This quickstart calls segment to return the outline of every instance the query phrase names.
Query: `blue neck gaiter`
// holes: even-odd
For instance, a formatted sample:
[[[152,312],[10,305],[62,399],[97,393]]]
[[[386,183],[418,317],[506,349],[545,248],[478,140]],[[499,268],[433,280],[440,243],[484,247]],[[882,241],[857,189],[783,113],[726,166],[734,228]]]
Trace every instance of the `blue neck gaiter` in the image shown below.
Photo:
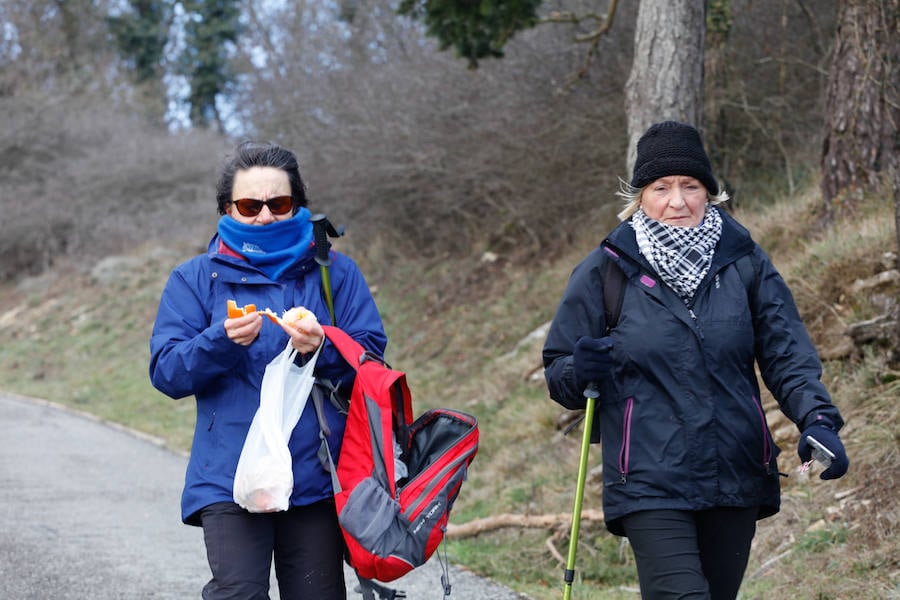
[[[306,208],[302,206],[291,219],[275,222],[265,225],[249,225],[241,223],[227,215],[223,215],[218,222],[218,234],[226,246],[243,257],[251,264],[263,272],[272,280],[276,280],[290,267],[295,264],[308,249],[313,239],[312,224],[309,219],[312,213]]]

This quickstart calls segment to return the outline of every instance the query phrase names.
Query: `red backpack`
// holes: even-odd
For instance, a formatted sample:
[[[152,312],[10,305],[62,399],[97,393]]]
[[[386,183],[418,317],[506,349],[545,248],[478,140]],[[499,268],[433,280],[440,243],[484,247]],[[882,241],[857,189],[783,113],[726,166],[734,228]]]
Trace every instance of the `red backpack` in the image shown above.
[[[351,396],[340,455],[335,470],[329,452],[338,518],[347,547],[349,563],[361,578],[391,581],[424,564],[432,555],[444,537],[451,509],[478,448],[479,433],[476,419],[468,414],[450,409],[431,409],[413,421],[411,397],[404,373],[392,369],[339,328],[323,326],[327,338],[357,373]]]

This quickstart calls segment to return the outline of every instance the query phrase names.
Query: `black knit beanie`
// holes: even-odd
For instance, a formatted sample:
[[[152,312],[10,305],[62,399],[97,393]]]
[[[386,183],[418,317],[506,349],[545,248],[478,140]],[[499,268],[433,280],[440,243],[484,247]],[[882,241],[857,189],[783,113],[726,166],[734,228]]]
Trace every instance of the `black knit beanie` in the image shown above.
[[[643,135],[638,142],[633,175],[630,185],[635,188],[641,188],[661,177],[677,175],[691,176],[700,181],[711,195],[717,195],[720,189],[712,173],[709,159],[704,149],[700,134],[695,128],[689,125],[673,121],[667,121],[652,125]]]

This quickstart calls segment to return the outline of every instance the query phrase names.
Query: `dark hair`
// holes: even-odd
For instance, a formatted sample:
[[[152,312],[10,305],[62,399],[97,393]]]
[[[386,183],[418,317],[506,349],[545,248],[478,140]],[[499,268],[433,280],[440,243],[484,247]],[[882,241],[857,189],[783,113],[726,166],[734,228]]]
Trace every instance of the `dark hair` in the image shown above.
[[[216,196],[219,215],[225,214],[225,208],[231,202],[235,175],[237,171],[257,167],[272,167],[282,170],[288,175],[293,203],[293,210],[294,214],[301,207],[305,207],[307,203],[305,185],[300,174],[298,162],[295,153],[271,142],[244,141],[237,145],[234,156],[227,160],[222,169],[216,187]]]

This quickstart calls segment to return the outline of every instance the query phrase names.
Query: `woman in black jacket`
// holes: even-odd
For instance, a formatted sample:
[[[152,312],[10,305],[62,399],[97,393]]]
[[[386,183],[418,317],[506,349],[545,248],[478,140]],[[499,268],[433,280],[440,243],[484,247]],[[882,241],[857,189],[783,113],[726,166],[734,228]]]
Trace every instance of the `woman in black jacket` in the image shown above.
[[[600,387],[594,424],[602,440],[604,515],[610,532],[628,537],[635,554],[643,599],[688,598],[735,599],[746,567],[757,520],[778,512],[780,503],[778,452],[766,423],[753,361],[757,361],[764,381],[784,412],[802,431],[797,453],[805,464],[811,460],[810,436],[821,442],[834,457],[821,479],[841,478],[849,464],[838,432],[844,422],[821,381],[821,364],[784,280],[744,227],[715,205],[728,199],[715,180],[699,133],[691,126],[670,121],[652,125],[638,142],[633,178],[619,192],[627,201],[619,226],[574,269],[548,335],[542,355],[550,397],[569,409],[585,408],[584,391],[590,382]],[[614,327],[607,327],[603,287],[607,269],[617,269],[621,282],[621,310]]]

